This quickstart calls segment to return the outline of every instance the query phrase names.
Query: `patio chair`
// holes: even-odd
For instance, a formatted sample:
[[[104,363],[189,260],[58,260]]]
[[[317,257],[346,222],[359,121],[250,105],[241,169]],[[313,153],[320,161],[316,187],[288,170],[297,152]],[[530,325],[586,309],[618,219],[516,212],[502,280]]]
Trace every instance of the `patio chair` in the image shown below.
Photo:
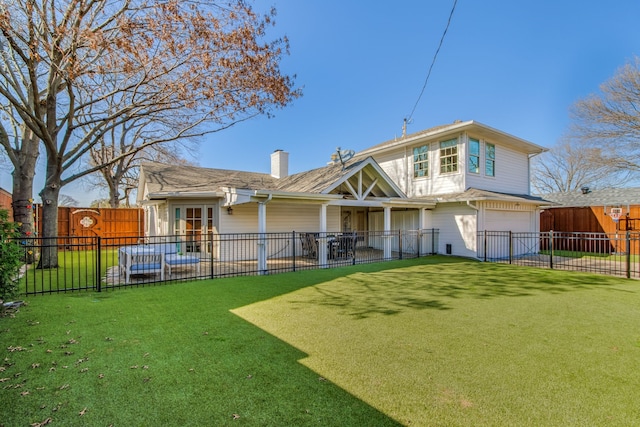
[[[300,236],[302,246],[303,256],[312,259],[317,259],[318,253],[318,247],[316,238],[317,238],[315,234],[311,233],[302,233]]]
[[[160,279],[164,280],[165,261],[163,255],[147,248],[136,246],[120,247],[120,272],[125,278],[125,283],[129,285],[132,275],[151,274],[160,273]]]
[[[348,233],[338,236],[336,239],[334,247],[335,253],[335,258],[339,259],[350,258],[354,256],[354,242],[355,238],[354,234]]]
[[[188,254],[183,254],[178,251],[178,247],[179,243],[171,242],[173,243],[165,243],[160,245],[160,250],[164,255],[164,263],[166,267],[169,279],[170,279],[174,268],[195,266],[197,275],[200,276],[201,270],[200,258],[196,255]]]

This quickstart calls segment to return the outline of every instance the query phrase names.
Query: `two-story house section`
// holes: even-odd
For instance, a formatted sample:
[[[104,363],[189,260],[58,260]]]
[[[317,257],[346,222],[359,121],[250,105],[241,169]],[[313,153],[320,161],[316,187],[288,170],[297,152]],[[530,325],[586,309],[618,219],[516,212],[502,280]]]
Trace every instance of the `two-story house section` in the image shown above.
[[[384,249],[385,257],[401,248],[388,245],[390,239],[381,231],[398,230],[439,229],[437,253],[483,258],[482,247],[477,233],[485,230],[496,231],[534,232],[539,230],[539,207],[548,203],[529,194],[529,159],[542,152],[544,148],[474,121],[467,121],[440,126],[377,145],[351,156],[334,160],[319,168],[290,175],[288,171],[288,153],[278,149],[271,154],[271,173],[264,173],[150,163],[141,166],[138,202],[145,210],[146,234],[151,236],[176,234],[187,235],[196,243],[202,235],[233,233],[276,233],[297,230],[344,233],[375,232],[366,243],[373,248]],[[214,253],[217,249],[193,243],[186,251]],[[524,244],[510,248],[515,255],[537,250]],[[503,256],[498,252],[490,257]]]
[[[475,121],[457,121],[451,124],[439,126],[382,143],[358,153],[359,156],[371,156],[410,199],[436,199],[437,205],[421,216],[420,228],[438,228],[441,234],[439,252],[472,257],[480,256],[477,233],[484,230],[495,231],[535,232],[539,230],[539,207],[544,204],[544,200],[530,195],[530,158],[547,150],[545,148]],[[529,248],[522,247],[514,249],[525,254]]]

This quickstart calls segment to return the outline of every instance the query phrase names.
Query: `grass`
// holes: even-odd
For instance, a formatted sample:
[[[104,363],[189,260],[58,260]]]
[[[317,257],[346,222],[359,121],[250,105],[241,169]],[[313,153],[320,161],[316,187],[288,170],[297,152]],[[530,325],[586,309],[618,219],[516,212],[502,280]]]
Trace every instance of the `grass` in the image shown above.
[[[543,270],[440,257],[259,277],[240,277],[110,292],[32,297],[14,318],[0,319],[0,340],[5,369],[0,375],[0,425],[21,426],[52,419],[52,425],[320,425],[324,426],[447,425],[591,425],[633,425],[640,417],[636,396],[640,381],[640,289],[637,281],[563,271]]]
[[[73,290],[93,288],[96,284],[106,273],[109,268],[118,264],[117,249],[103,249],[100,254],[101,260],[101,272],[96,278],[97,260],[97,251],[93,250],[71,251],[58,251],[58,268],[46,269],[37,269],[37,262],[30,265],[26,273],[21,278],[19,286],[22,293],[31,292],[47,292],[61,290]]]
[[[617,261],[619,262],[626,261],[628,256],[630,256],[630,263],[636,263],[640,261],[640,255],[634,254],[626,255],[628,254],[606,253],[587,252],[579,251],[555,250],[553,252],[554,256],[558,257],[579,258],[588,258],[605,259],[611,261]],[[550,251],[546,250],[541,250],[540,253],[546,255],[550,255]]]

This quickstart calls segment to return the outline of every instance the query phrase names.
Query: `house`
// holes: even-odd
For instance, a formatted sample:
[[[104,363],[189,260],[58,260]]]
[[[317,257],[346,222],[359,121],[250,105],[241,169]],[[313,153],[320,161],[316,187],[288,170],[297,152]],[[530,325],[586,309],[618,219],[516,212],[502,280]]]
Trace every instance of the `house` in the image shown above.
[[[529,159],[547,149],[475,121],[465,121],[436,127],[379,144],[348,158],[337,159],[324,167],[292,175],[288,174],[288,153],[279,149],[271,154],[271,174],[148,163],[142,164],[137,201],[145,208],[145,222],[147,235],[222,233],[260,233],[298,231],[334,232],[439,229],[438,252],[469,257],[478,257],[477,233],[482,230],[538,231],[539,227],[539,207],[545,203],[543,199],[530,195]],[[378,243],[387,254],[396,248],[383,239]],[[219,250],[196,247],[191,251]]]
[[[12,196],[13,195],[9,192],[0,187],[0,209],[3,209],[8,211],[8,216],[10,220],[13,220]]]
[[[594,189],[584,187],[576,191],[545,194],[543,198],[554,203],[544,207],[541,211],[541,231],[593,233],[616,233],[622,231],[640,231],[640,188],[616,188]]]

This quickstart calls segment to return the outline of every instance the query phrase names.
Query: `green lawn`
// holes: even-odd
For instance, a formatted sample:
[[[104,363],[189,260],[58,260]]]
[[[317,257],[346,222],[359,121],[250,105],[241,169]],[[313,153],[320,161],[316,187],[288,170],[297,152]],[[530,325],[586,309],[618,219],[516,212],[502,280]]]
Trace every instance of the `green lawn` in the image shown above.
[[[26,273],[20,279],[19,288],[21,293],[32,293],[37,292],[41,293],[54,292],[61,290],[93,289],[101,278],[105,276],[108,268],[118,264],[118,256],[117,249],[102,249],[99,255],[96,250],[70,251],[58,251],[58,258],[59,267],[50,269],[37,269],[37,262],[28,266]],[[96,276],[98,254],[101,260],[101,272]]]
[[[0,426],[22,426],[52,420],[51,425],[274,425],[360,426],[409,425],[518,426],[635,425],[640,417],[637,399],[640,382],[640,282],[630,280],[568,272],[527,268],[442,257],[257,277],[239,277],[116,291],[100,294],[84,293],[31,297],[15,318],[0,319],[0,339],[4,370],[0,374]]]

